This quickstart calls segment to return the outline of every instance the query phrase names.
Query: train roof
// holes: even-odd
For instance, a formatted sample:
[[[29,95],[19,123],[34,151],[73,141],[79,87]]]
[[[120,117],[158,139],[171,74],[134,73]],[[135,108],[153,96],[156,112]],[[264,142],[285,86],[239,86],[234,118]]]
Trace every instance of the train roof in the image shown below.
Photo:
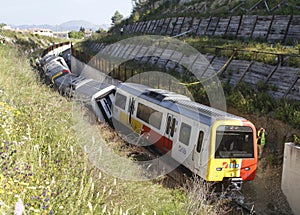
[[[214,119],[236,119],[243,120],[244,118],[223,111],[204,105],[198,103],[193,101],[186,96],[165,90],[151,88],[147,86],[139,84],[131,83],[121,83],[118,87],[127,92],[136,96],[144,99],[151,102],[185,116],[194,119],[196,119],[204,124],[211,125]]]
[[[90,101],[93,95],[102,90],[106,88],[111,86],[111,84],[106,83],[98,81],[91,79],[84,79],[76,85],[75,91],[75,95],[76,95],[78,99],[84,100],[88,100]]]
[[[69,68],[65,61],[62,57],[54,56],[53,58],[49,58],[51,59],[44,64],[41,65],[43,65],[42,67],[45,72],[46,72],[50,69],[54,67],[57,67],[58,65],[62,66],[66,69],[69,70]]]
[[[40,61],[41,65],[43,66],[54,59],[58,57],[55,55],[47,55],[43,57]]]
[[[62,86],[69,87],[73,84],[77,82],[75,81],[80,81],[84,79],[84,78],[75,74],[71,73],[67,74],[65,76],[61,76],[59,77],[55,80],[55,84],[58,86]]]

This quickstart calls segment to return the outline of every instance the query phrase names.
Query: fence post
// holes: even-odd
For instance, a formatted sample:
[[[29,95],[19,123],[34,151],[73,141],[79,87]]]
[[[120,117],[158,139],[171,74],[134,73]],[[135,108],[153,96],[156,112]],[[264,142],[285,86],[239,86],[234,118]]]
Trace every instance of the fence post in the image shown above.
[[[127,70],[126,66],[124,66],[124,81],[126,81],[126,76]]]
[[[257,51],[254,51],[253,54],[253,60],[256,60],[257,58]]]

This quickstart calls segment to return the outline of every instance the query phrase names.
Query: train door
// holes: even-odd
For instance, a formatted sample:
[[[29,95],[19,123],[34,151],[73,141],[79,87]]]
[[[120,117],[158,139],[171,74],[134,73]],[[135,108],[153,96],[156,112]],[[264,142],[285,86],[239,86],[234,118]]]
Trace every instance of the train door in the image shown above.
[[[128,110],[128,124],[131,128],[133,130],[138,134],[142,134],[142,123],[136,120],[136,118],[135,114],[138,107],[138,98],[136,97],[131,96],[129,97]]]
[[[207,134],[204,129],[200,128],[199,127],[197,134],[195,135],[196,137],[196,143],[193,148],[192,154],[192,158],[193,166],[195,172],[202,177],[206,178],[206,171],[208,160],[208,146],[209,146],[207,137],[206,136]]]
[[[128,119],[129,125],[133,126],[132,125],[132,118],[134,113],[135,107],[135,98],[133,97],[129,97],[128,112]]]
[[[109,95],[108,95],[105,97],[100,99],[96,99],[96,102],[98,106],[101,111],[106,122],[108,122],[112,127],[112,120],[111,122],[112,116],[112,112],[111,110],[113,101],[113,97]]]
[[[172,148],[172,147],[175,136],[176,129],[178,122],[176,118],[177,117],[169,113],[167,115],[166,122],[165,137],[163,149],[166,153],[167,152],[173,149]]]

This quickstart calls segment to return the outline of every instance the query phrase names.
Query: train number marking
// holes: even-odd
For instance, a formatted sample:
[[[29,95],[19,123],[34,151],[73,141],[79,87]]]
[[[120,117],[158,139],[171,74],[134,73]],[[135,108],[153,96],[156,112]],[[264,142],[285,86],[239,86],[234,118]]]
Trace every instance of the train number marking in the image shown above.
[[[179,146],[179,152],[184,153],[182,154],[186,155],[186,149],[180,145]]]

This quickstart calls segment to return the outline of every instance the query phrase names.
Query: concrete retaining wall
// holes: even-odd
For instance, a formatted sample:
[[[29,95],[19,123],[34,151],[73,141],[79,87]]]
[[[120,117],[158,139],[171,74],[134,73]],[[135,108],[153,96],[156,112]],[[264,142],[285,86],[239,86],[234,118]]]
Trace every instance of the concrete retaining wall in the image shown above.
[[[299,205],[300,196],[300,147],[296,146],[292,143],[286,143],[285,145],[284,156],[283,171],[282,178],[282,190],[285,195],[294,214],[300,214],[300,203]]]
[[[90,45],[90,49],[98,53],[100,57],[97,60],[97,57],[90,61],[90,65],[95,67],[102,71],[106,71],[106,74],[110,73],[112,69],[118,67],[111,62],[106,62],[101,56],[105,55],[112,59],[118,58],[126,61],[129,59],[141,59],[145,62],[157,65],[162,68],[176,68],[178,73],[182,72],[178,64],[199,72],[201,78],[205,79],[212,76],[223,67],[228,60],[227,58],[221,57],[202,55],[197,56],[192,54],[188,56],[184,56],[180,51],[172,50],[168,47],[158,47],[154,49],[152,48],[142,46],[139,44],[124,44],[120,43],[106,46],[95,43]],[[259,81],[268,85],[271,86],[268,93],[275,98],[289,98],[295,100],[300,100],[300,68],[287,67],[280,64],[270,65],[261,62],[246,60],[238,60],[234,59],[228,63],[228,66],[223,72],[218,74],[221,81],[228,82],[234,86],[243,81],[255,86]],[[89,59],[90,57],[80,56],[83,54],[74,50],[73,55],[80,59]],[[212,67],[208,67],[209,63]]]
[[[168,35],[173,36],[189,30],[194,29],[195,34],[199,36],[207,35],[210,36],[223,36],[242,39],[254,39],[258,38],[270,42],[283,42],[294,43],[300,40],[300,15],[278,15],[268,16],[246,15],[242,15],[240,16],[232,16],[227,18],[213,17],[205,18],[183,17],[169,18],[158,20],[152,20],[134,23],[125,26],[125,33],[138,33],[136,32],[161,35]]]

